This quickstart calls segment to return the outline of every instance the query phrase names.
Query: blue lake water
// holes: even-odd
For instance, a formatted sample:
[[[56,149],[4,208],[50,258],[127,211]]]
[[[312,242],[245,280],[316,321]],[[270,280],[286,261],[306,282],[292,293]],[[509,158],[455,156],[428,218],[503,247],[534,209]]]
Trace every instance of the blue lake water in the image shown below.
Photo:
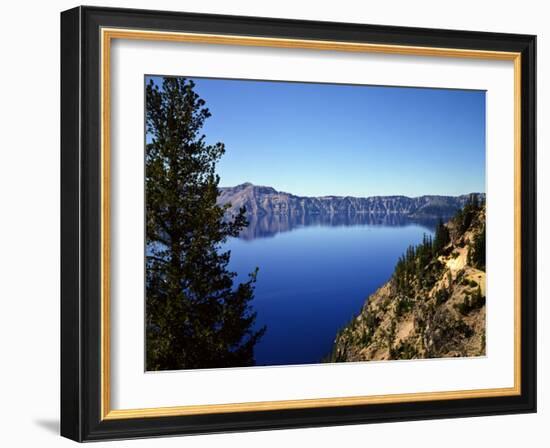
[[[227,242],[226,248],[231,250],[230,269],[238,273],[237,281],[245,281],[248,273],[259,267],[255,295],[252,305],[257,313],[257,327],[267,326],[266,333],[255,348],[256,365],[304,364],[317,363],[330,352],[337,331],[359,312],[367,297],[390,278],[399,256],[405,251],[408,245],[420,243],[424,234],[433,234],[433,228],[430,224],[406,223],[401,222],[397,224],[306,225],[285,227],[285,231],[261,232],[247,231],[242,238],[234,238]]]

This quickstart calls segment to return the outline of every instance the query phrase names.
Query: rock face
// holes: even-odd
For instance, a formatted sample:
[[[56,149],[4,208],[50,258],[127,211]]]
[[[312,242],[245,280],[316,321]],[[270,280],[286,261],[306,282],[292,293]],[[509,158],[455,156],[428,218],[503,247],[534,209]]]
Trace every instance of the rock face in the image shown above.
[[[359,314],[337,334],[332,352],[327,360],[333,362],[426,358],[485,356],[485,205],[470,208],[467,213],[461,212],[445,225],[450,240],[440,249],[427,254],[423,249],[409,250],[400,261],[391,279],[368,298]]]
[[[232,204],[227,212],[234,215],[241,207],[245,207],[248,216],[283,216],[300,217],[345,215],[350,216],[363,214],[382,215],[398,215],[413,218],[448,218],[465,205],[470,195],[455,196],[424,196],[412,198],[404,196],[376,196],[364,198],[345,196],[302,197],[278,191],[271,187],[254,185],[249,183],[245,183],[234,187],[221,187],[218,199],[218,204]]]

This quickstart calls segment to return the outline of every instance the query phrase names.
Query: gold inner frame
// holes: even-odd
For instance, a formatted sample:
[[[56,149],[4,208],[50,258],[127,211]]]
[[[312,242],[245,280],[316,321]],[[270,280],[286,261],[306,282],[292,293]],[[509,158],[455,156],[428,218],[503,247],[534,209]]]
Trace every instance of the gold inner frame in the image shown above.
[[[445,48],[311,40],[269,38],[206,34],[150,31],[127,29],[101,28],[101,231],[101,398],[101,419],[120,419],[271,410],[297,409],[357,405],[508,396],[521,395],[521,265],[521,104],[521,53]],[[353,52],[500,60],[513,61],[514,65],[514,302],[514,387],[503,388],[395,394],[290,400],[162,407],[133,409],[111,409],[110,367],[110,162],[110,51],[112,39],[182,42],[221,45],[230,45]]]

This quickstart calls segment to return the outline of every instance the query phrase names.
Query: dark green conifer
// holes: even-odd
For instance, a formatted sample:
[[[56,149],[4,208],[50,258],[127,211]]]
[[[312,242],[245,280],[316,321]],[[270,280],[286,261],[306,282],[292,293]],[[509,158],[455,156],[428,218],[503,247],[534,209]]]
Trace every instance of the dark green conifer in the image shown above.
[[[235,285],[235,273],[228,270],[230,252],[220,249],[227,238],[236,236],[247,225],[244,208],[232,220],[223,219],[226,208],[217,205],[219,177],[215,173],[216,164],[225,151],[223,143],[207,144],[201,130],[210,113],[189,79],[165,77],[160,87],[151,80],[146,87],[146,124],[147,138],[145,162],[146,168],[146,370],[166,370],[253,365],[253,348],[265,329],[254,330],[256,314],[251,310],[250,303],[253,297],[256,272],[251,273],[248,281]]]

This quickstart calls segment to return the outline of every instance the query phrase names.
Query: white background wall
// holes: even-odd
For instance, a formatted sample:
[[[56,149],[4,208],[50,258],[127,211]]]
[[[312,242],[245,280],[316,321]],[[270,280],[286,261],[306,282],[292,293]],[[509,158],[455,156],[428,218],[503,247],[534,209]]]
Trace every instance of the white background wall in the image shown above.
[[[0,220],[0,301],[0,443],[4,446],[68,446],[73,443],[58,436],[59,388],[59,11],[78,5],[70,1],[12,1],[2,4],[0,92],[0,192],[2,216]],[[544,1],[496,1],[464,0],[457,2],[396,0],[383,2],[288,0],[265,2],[250,0],[212,0],[192,1],[159,0],[107,1],[87,1],[95,5],[321,20],[538,34],[538,99],[539,229],[550,223],[550,209],[544,195],[549,188],[550,159],[545,152],[546,125],[550,120],[548,89],[546,85],[550,55],[546,39],[550,34],[549,14]],[[550,252],[550,238],[539,230],[539,414],[534,415],[493,417],[234,434],[119,442],[108,446],[177,446],[202,447],[295,446],[311,444],[318,446],[343,446],[347,445],[447,447],[482,446],[516,447],[521,445],[537,447],[548,446],[550,438],[550,398],[544,376],[548,366],[548,356],[543,358],[543,345],[550,346],[549,332],[543,330],[541,322],[550,320],[549,309],[543,302],[547,294],[550,274],[544,254]]]

